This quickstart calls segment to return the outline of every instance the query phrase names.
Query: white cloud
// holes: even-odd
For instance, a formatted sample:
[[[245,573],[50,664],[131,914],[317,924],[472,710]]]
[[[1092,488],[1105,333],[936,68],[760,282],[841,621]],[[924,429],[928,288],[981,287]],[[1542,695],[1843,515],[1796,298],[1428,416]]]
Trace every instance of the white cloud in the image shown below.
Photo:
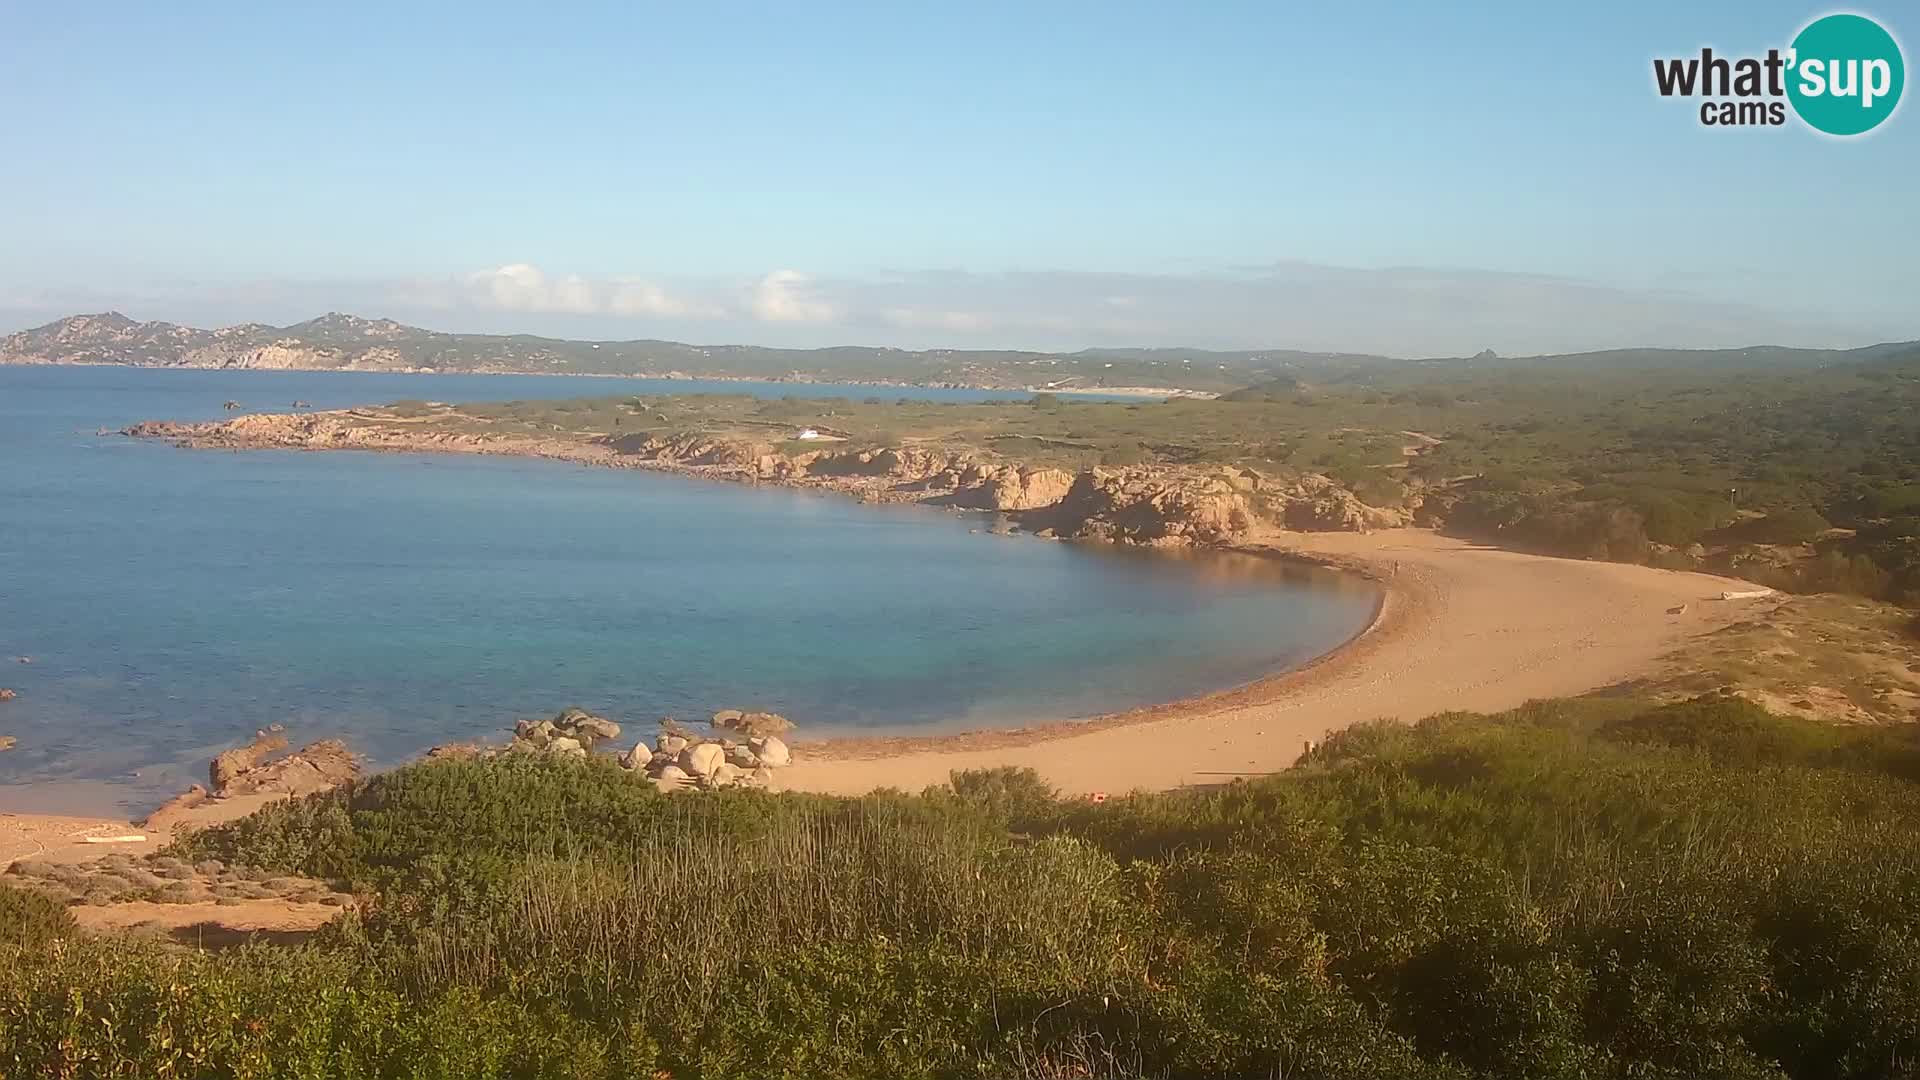
[[[751,313],[761,321],[785,323],[827,323],[835,321],[839,314],[835,306],[819,299],[812,287],[812,279],[801,272],[782,268],[765,275],[753,288],[750,304]]]
[[[673,318],[716,318],[726,315],[725,307],[692,297],[672,294],[662,287],[644,279],[622,277],[613,279],[609,288],[607,311],[614,315],[633,316],[655,316]]]
[[[550,281],[538,267],[524,263],[516,263],[470,275],[468,280],[478,291],[482,300],[497,308],[514,311],[585,314],[601,310],[594,288],[587,280],[575,274]]]
[[[274,279],[198,282],[176,278],[80,288],[12,287],[0,292],[0,323],[20,328],[78,312],[117,308],[132,316],[207,326],[249,321],[288,324],[334,309],[445,328],[587,337],[657,336],[702,343],[732,342],[800,346],[867,344],[1068,350],[1098,345],[1290,348],[1413,356],[1459,355],[1489,348],[1510,355],[1640,346],[1709,347],[1757,344],[1844,346],[1920,338],[1920,316],[1864,318],[1715,299],[1682,289],[1642,289],[1540,275],[1440,268],[1363,269],[1294,262],[1202,272],[1139,273],[922,271],[828,276],[787,269],[730,278],[557,274],[525,261],[451,276],[352,280]]]

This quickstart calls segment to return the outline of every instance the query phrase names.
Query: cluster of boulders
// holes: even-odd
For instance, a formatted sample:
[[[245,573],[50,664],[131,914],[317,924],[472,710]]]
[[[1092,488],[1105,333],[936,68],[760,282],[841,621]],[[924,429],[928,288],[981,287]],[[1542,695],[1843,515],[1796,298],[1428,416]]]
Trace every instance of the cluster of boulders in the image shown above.
[[[616,759],[623,768],[646,774],[662,791],[772,786],[772,770],[789,766],[793,754],[782,737],[793,728],[792,722],[776,713],[722,709],[711,716],[711,734],[705,734],[669,718],[661,720],[659,732],[652,740],[643,739]],[[508,745],[457,744],[433,748],[429,758],[492,758],[506,753],[546,754],[583,759],[621,734],[620,724],[582,709],[569,708],[548,719],[518,721]]]
[[[716,734],[711,739],[670,720],[663,721],[658,735],[651,745],[642,741],[620,760],[624,767],[645,773],[662,792],[695,787],[708,790],[729,787],[770,787],[774,770],[791,764],[791,751],[780,736],[792,728],[791,722],[775,713],[723,710],[714,714],[711,722]]]
[[[583,757],[597,744],[617,738],[621,732],[620,725],[608,719],[578,708],[567,708],[550,719],[518,721],[509,750],[521,752],[537,751]]]

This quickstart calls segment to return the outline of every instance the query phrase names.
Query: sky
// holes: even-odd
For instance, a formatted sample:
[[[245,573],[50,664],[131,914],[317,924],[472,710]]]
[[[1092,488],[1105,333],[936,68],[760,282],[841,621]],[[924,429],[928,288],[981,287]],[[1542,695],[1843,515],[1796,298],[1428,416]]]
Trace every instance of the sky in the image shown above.
[[[205,325],[297,321],[334,309],[454,330],[787,345],[1288,347],[1413,355],[1540,352],[1628,346],[1847,345],[1919,337],[1920,117],[1909,104],[1869,137],[1836,141],[1802,127],[1706,129],[1694,103],[1659,98],[1650,75],[1654,56],[1764,53],[1831,8],[1765,0],[1587,5],[978,3],[958,4],[225,4],[0,0],[0,333],[86,310]],[[1875,15],[1914,53],[1920,9],[1886,3]]]

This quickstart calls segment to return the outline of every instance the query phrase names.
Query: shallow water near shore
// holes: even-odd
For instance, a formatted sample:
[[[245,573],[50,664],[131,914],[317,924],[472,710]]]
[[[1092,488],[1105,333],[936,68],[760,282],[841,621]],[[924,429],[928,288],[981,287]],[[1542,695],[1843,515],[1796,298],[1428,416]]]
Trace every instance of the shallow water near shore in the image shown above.
[[[0,706],[0,733],[19,740],[0,760],[0,809],[141,810],[203,775],[206,757],[270,723],[284,723],[295,741],[338,735],[379,764],[392,764],[447,740],[496,737],[517,718],[581,704],[647,735],[660,715],[696,719],[719,707],[773,708],[802,723],[802,735],[929,733],[1089,716],[1226,688],[1325,654],[1367,625],[1377,594],[1363,582],[1241,555],[1166,556],[987,534],[990,516],[867,505],[829,495],[532,460],[441,455],[194,451],[97,432],[141,420],[218,418],[227,399],[269,412],[300,399],[322,409],[411,398],[468,401],[668,391],[986,399],[987,392],[544,377],[0,367],[0,683],[20,693]]]

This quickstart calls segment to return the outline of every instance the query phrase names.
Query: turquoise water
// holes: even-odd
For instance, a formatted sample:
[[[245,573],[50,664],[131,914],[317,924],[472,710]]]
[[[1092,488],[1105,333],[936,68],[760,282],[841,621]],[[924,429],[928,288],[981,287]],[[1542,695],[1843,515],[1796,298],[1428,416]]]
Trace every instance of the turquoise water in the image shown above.
[[[60,782],[136,810],[200,777],[207,756],[269,723],[285,723],[296,740],[339,734],[378,763],[393,763],[446,740],[497,735],[515,719],[577,703],[648,731],[657,716],[700,717],[718,707],[767,707],[797,719],[806,735],[943,730],[1087,716],[1236,684],[1327,651],[1366,624],[1375,595],[1360,584],[1241,557],[1173,558],[984,533],[988,518],[920,508],[872,508],[833,496],[529,460],[336,452],[194,451],[97,432],[139,420],[216,418],[229,398],[266,411],[300,398],[322,408],[409,398],[473,401],[671,390],[983,398],[983,393],[563,378],[0,367],[0,682],[21,696],[0,706],[0,731],[19,740],[0,760],[0,805],[27,806]]]

